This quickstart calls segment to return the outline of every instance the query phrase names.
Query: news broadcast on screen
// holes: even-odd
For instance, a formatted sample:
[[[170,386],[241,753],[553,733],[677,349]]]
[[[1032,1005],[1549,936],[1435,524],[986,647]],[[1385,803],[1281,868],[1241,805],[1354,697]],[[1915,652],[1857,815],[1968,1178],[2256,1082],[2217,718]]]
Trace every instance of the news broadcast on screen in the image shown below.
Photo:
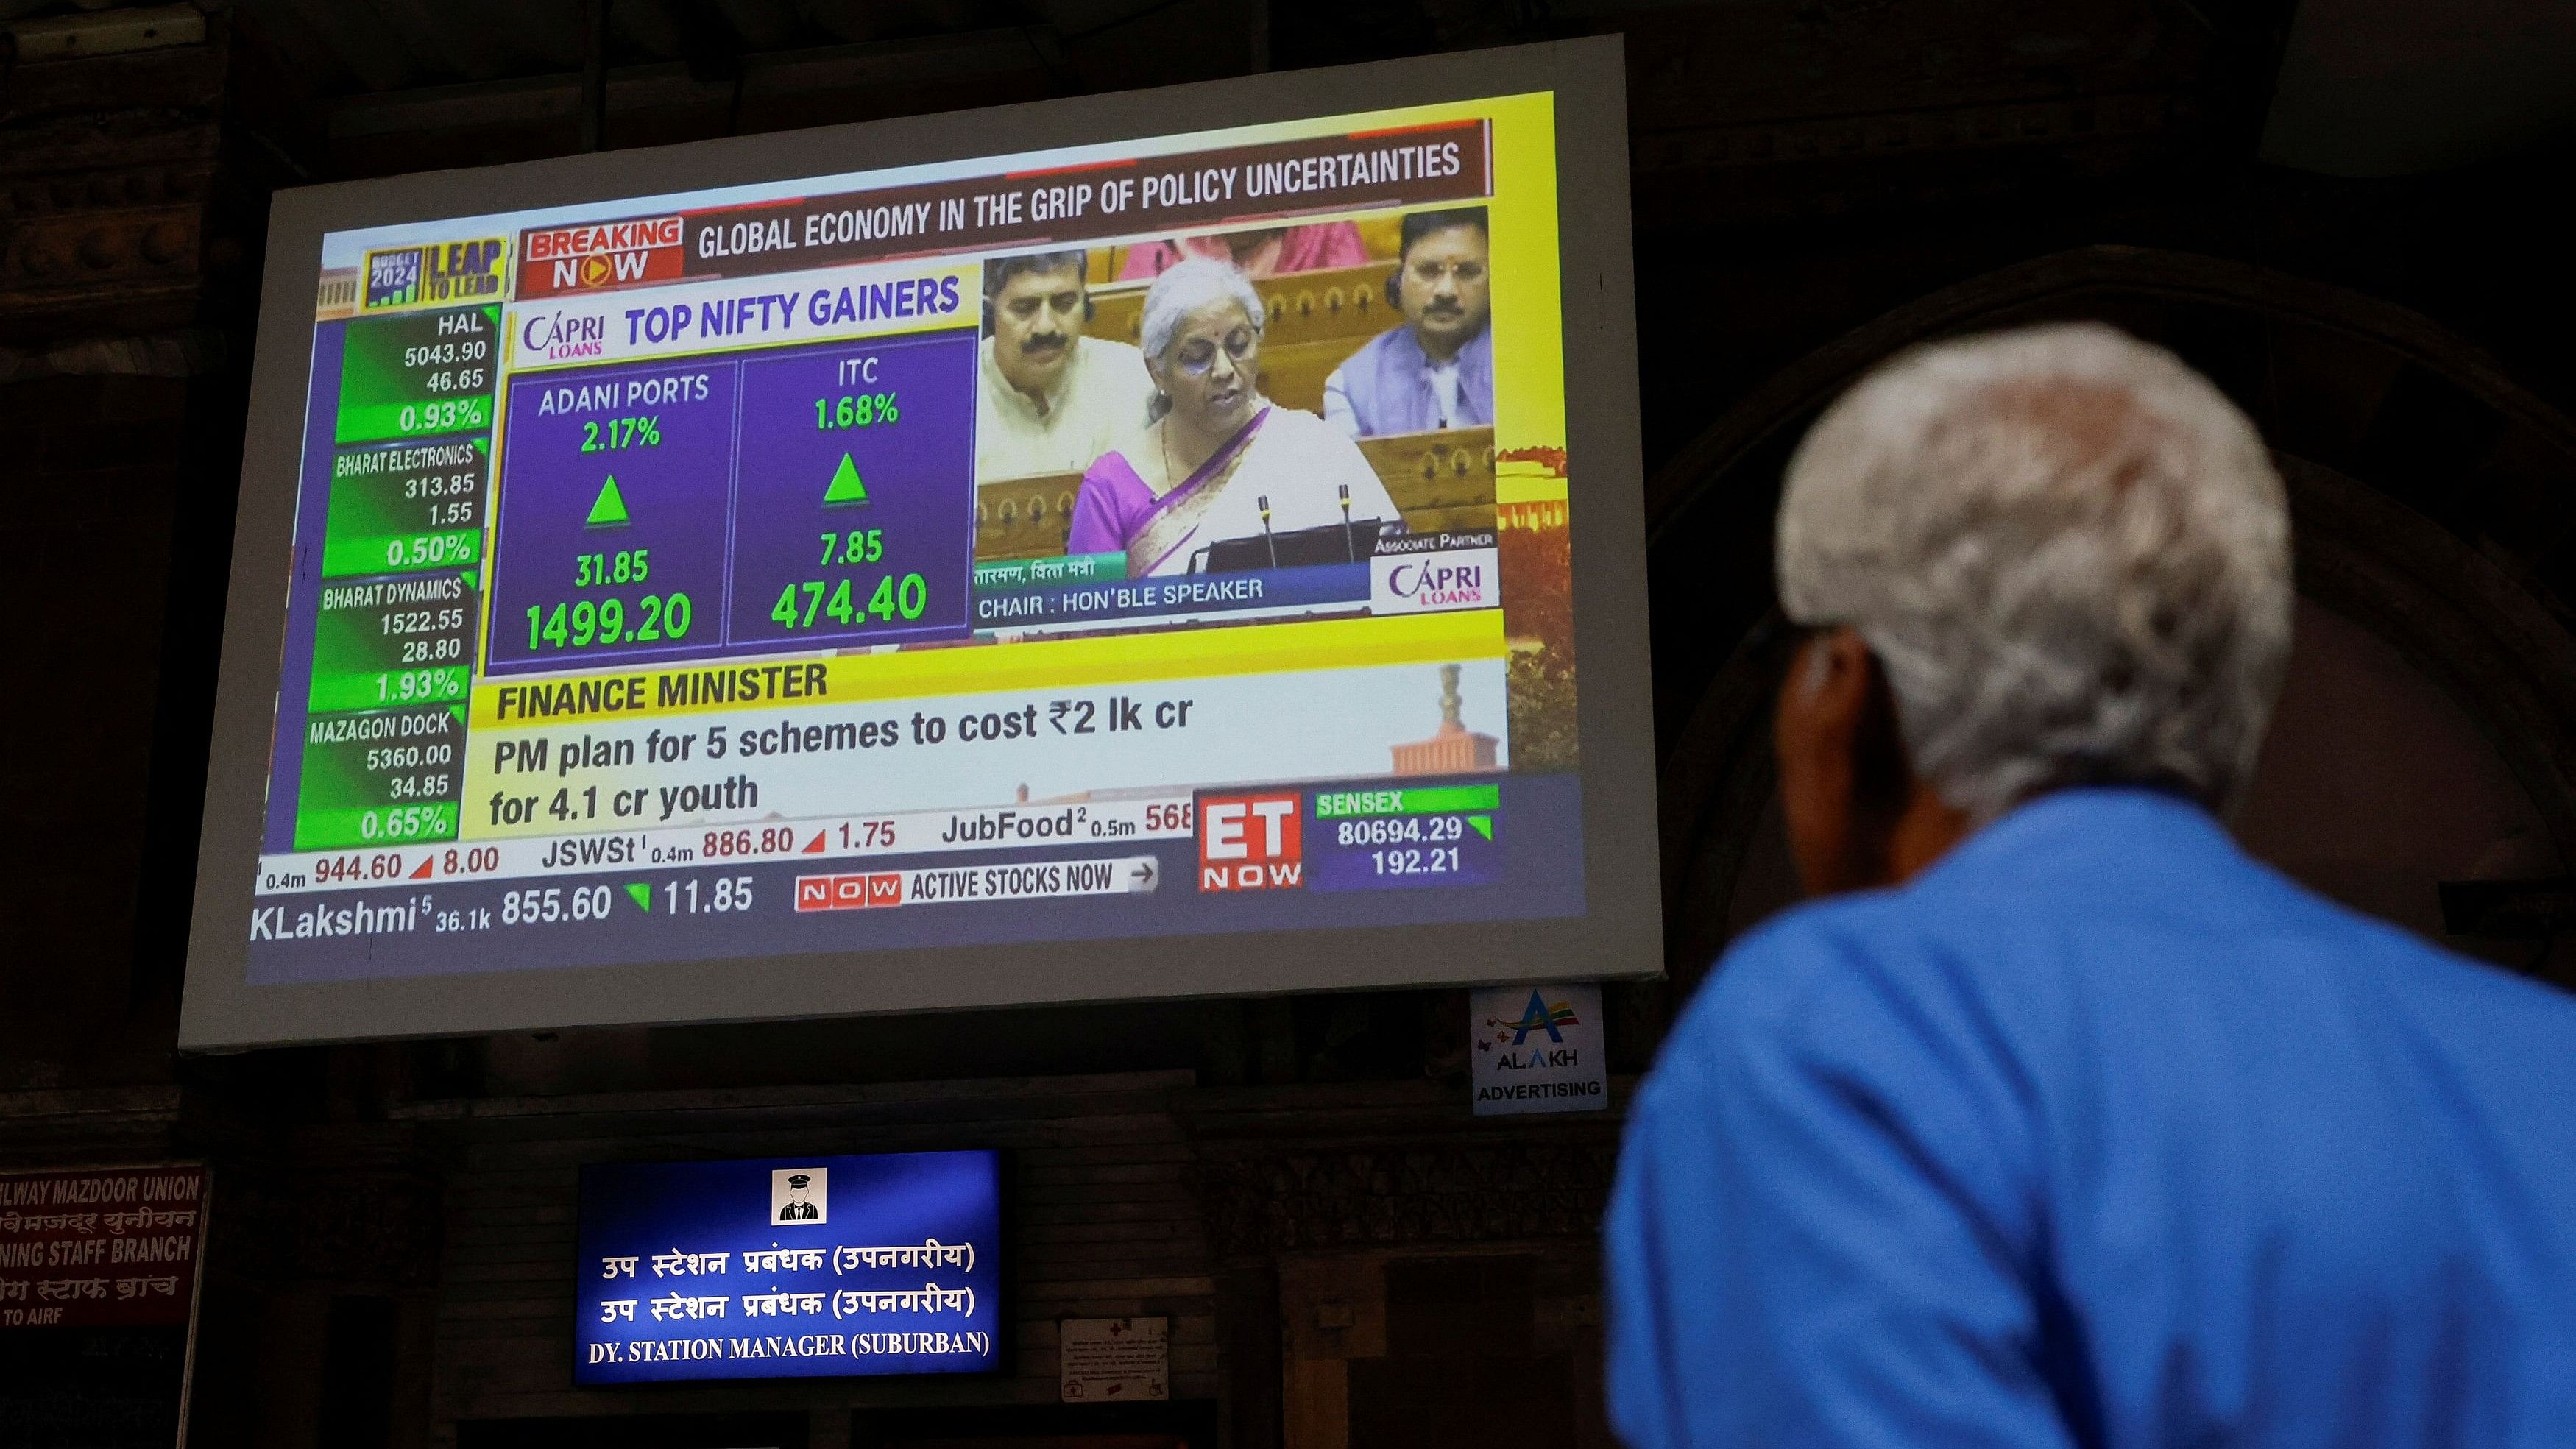
[[[248,914],[232,926],[246,988],[947,948],[1568,919],[1588,910],[1574,547],[1588,460],[1569,448],[1557,96],[1544,90],[928,163],[324,231],[311,284],[289,535],[263,564],[285,596]],[[1244,990],[1217,955],[1198,990]]]

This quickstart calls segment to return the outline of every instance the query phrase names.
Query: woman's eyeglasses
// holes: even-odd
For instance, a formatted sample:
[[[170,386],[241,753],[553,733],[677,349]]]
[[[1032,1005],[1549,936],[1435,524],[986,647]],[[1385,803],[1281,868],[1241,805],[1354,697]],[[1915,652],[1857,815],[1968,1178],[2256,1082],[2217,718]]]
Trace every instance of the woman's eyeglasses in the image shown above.
[[[1182,371],[1193,376],[1205,375],[1213,367],[1219,343],[1207,337],[1190,338],[1179,348],[1175,361]],[[1241,363],[1254,351],[1260,334],[1248,327],[1239,326],[1224,336],[1222,343],[1226,355],[1234,362]]]

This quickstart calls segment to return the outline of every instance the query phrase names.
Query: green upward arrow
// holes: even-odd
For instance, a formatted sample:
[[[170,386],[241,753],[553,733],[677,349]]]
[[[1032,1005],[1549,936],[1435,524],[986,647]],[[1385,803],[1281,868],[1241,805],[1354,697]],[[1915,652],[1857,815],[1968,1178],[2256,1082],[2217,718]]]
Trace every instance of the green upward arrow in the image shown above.
[[[586,527],[624,526],[632,522],[614,476],[610,475],[603,485],[586,519]]]
[[[826,506],[842,504],[866,504],[869,500],[868,492],[850,454],[845,453],[832,478],[823,501]]]

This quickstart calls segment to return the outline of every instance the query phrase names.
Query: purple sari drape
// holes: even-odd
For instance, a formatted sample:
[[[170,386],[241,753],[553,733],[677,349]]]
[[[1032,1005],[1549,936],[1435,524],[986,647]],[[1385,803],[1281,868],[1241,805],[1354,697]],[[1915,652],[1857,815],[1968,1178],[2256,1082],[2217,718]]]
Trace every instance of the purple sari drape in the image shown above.
[[[1266,406],[1181,483],[1158,499],[1131,463],[1120,452],[1105,453],[1085,474],[1071,520],[1067,547],[1069,553],[1126,552],[1129,577],[1147,576],[1193,538],[1198,515],[1224,486],[1222,478],[1249,446],[1274,409]]]

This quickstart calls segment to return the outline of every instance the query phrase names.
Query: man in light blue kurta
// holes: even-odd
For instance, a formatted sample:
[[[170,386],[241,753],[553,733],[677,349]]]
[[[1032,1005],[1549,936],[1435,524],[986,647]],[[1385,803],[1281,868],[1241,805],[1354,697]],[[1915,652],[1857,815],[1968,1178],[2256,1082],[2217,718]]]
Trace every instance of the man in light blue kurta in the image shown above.
[[[1607,1230],[1612,1414],[1633,1446],[1811,1446],[2512,1446],[2576,1446],[2576,1001],[2328,904],[2244,856],[2212,813],[2239,793],[2287,648],[2286,515],[2250,428],[2179,363],[2102,329],[2054,329],[1953,344],[1892,363],[1826,416],[1792,465],[1780,532],[1784,607],[1813,627],[1784,683],[1778,733],[1794,853],[1818,900],[1740,939],[1681,1019],[1635,1103]]]
[[[1488,219],[1482,207],[1411,213],[1401,222],[1399,264],[1387,280],[1387,298],[1405,321],[1372,339],[1326,377],[1322,414],[1355,438],[1490,425],[1494,420],[1493,345],[1491,331]]]

